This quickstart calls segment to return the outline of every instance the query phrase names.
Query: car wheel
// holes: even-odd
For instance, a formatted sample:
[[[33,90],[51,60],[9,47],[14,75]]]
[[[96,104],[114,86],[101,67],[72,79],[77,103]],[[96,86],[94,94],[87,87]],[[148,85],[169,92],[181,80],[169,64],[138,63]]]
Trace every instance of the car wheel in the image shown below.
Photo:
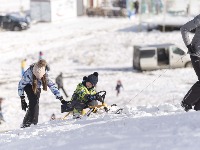
[[[187,68],[191,68],[192,67],[192,63],[191,62],[187,62],[185,66]]]
[[[20,31],[20,27],[16,26],[14,26],[13,31]]]

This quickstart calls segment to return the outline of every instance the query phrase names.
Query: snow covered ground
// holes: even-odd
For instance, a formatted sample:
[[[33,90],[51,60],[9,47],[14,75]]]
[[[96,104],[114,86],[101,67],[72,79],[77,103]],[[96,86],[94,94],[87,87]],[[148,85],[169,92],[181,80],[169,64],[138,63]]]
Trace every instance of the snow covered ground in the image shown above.
[[[0,13],[7,12],[15,12],[15,11],[17,12],[22,10],[26,10],[30,9],[30,0],[0,0],[1,5],[0,6]]]
[[[153,150],[158,149],[163,150],[167,150],[171,149],[176,150],[195,150],[199,149],[200,130],[199,125],[199,112],[190,111],[192,112],[185,113],[180,106],[180,103],[185,94],[197,79],[192,68],[184,68],[169,70],[160,70],[142,73],[132,69],[133,49],[133,45],[138,44],[173,43],[185,49],[180,32],[160,33],[162,32],[138,32],[137,22],[136,18],[129,19],[93,18],[82,17],[58,22],[33,24],[29,30],[20,32],[0,32],[0,92],[0,96],[5,98],[2,107],[3,114],[6,122],[0,126],[0,149],[12,150],[39,149],[108,149]],[[44,53],[44,57],[50,65],[51,69],[50,75],[53,81],[60,72],[63,72],[64,76],[65,89],[69,95],[72,95],[78,83],[82,81],[82,77],[90,74],[95,71],[99,71],[99,81],[97,87],[98,91],[107,90],[106,101],[108,105],[117,104],[117,107],[112,107],[109,113],[92,114],[90,117],[79,120],[73,120],[71,116],[64,120],[49,121],[52,113],[55,113],[57,118],[62,118],[65,114],[60,114],[60,103],[49,90],[41,93],[39,124],[30,128],[20,129],[20,125],[26,112],[21,110],[21,104],[17,92],[17,88],[21,73],[20,66],[21,60],[27,58],[27,67],[34,62],[38,60],[40,50]],[[116,95],[115,86],[118,79],[122,81],[124,88],[118,97]],[[121,107],[125,109],[122,114],[112,114],[116,109]]]

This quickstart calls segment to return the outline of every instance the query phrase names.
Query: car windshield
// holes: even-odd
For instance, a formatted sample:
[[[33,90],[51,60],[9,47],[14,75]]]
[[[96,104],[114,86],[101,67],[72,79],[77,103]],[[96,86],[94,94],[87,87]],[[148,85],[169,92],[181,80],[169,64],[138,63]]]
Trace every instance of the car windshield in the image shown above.
[[[185,55],[185,52],[184,51],[177,47],[172,47],[172,50],[174,54],[183,55]]]
[[[25,21],[27,20],[22,16],[16,14],[12,14],[10,15],[9,15],[12,20]]]

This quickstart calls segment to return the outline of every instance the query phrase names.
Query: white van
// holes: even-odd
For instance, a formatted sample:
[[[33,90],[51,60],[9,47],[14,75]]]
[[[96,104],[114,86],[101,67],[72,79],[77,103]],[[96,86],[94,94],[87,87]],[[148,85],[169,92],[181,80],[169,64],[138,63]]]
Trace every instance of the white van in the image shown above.
[[[185,55],[186,53],[181,49],[175,45],[174,44],[170,44],[166,43],[168,44],[147,45],[135,45],[134,47],[133,66],[134,69],[142,70],[148,70],[165,69],[170,68],[168,69],[175,68],[188,67],[192,67],[192,64],[189,55]]]

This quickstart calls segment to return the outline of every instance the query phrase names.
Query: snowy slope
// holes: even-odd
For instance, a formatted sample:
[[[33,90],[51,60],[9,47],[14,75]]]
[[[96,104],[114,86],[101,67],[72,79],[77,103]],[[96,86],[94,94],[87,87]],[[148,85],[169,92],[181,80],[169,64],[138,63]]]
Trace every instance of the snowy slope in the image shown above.
[[[56,121],[46,122],[39,125],[24,129],[11,131],[1,134],[0,137],[1,149],[23,150],[30,149],[46,149],[50,150],[59,149],[82,149],[80,150],[89,149],[108,149],[115,150],[126,149],[130,150],[135,149],[160,149],[165,150],[174,149],[195,150],[199,149],[199,123],[199,112],[182,113],[175,109],[171,112],[159,111],[142,111],[137,109],[131,111],[127,114],[119,115],[109,115],[111,114],[101,115],[97,118],[93,116],[79,120],[74,120],[70,119],[63,121]]]
[[[89,18],[83,17],[59,22],[34,24],[29,30],[21,32],[0,32],[0,41],[2,41],[0,47],[0,86],[1,96],[5,97],[2,110],[6,122],[0,126],[1,133],[0,136],[0,149],[68,149],[132,149],[192,149],[198,149],[198,118],[198,112],[193,112],[185,113],[180,106],[180,102],[188,90],[197,79],[192,68],[187,68],[168,70],[161,70],[142,73],[132,69],[132,65],[133,45],[142,43],[146,44],[159,43],[173,43],[185,49],[184,43],[182,41],[180,32],[161,33],[159,32],[138,32],[137,22],[137,18],[127,19]],[[21,109],[20,99],[17,94],[17,88],[20,77],[20,63],[22,59],[27,58],[27,67],[34,62],[38,60],[38,52],[43,50],[44,58],[49,62],[51,69],[50,75],[53,80],[62,71],[64,75],[65,90],[71,96],[77,84],[81,81],[83,76],[91,74],[95,71],[99,71],[99,82],[97,86],[97,91],[107,90],[106,101],[109,105],[116,103],[119,108],[125,108],[123,114],[115,115],[111,113],[95,115],[81,120],[72,120],[70,115],[67,120],[49,121],[51,114],[55,113],[57,118],[62,118],[65,114],[60,114],[60,102],[54,97],[50,91],[46,92],[42,92],[40,100],[40,108],[39,125],[24,129],[19,129],[21,123],[25,114]],[[120,79],[124,87],[119,97],[116,97],[115,85],[118,79]],[[4,130],[12,130],[5,133]]]

